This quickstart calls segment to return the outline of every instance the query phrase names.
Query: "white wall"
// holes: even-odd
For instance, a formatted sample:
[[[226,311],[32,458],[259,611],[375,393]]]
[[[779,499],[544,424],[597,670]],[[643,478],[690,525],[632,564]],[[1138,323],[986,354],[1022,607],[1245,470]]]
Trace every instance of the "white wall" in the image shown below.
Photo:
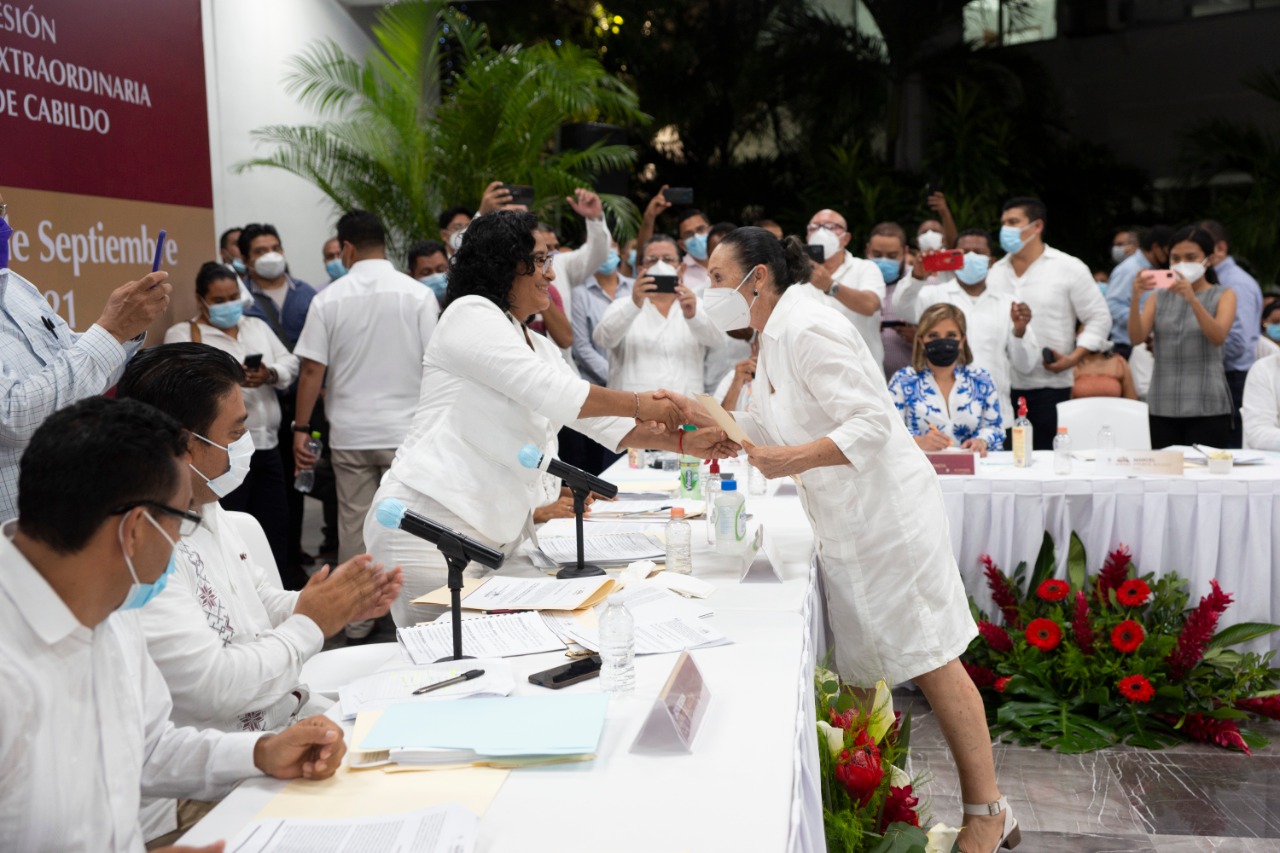
[[[258,168],[238,175],[232,172],[233,165],[269,150],[251,140],[252,130],[270,124],[302,124],[315,122],[319,116],[302,106],[284,89],[289,60],[316,39],[331,38],[353,56],[362,57],[370,47],[370,39],[338,0],[202,0],[202,10],[215,223],[218,235],[227,228],[251,222],[270,222],[278,228],[293,275],[315,285],[327,282],[321,255],[322,244],[332,233],[337,214],[331,202],[312,185],[280,170]]]

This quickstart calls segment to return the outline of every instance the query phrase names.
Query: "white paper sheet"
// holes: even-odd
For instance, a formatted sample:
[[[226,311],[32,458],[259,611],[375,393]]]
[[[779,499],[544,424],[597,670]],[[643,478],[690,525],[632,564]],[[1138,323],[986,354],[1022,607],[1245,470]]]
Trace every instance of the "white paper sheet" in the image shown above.
[[[705,605],[682,597],[664,587],[645,581],[629,586],[625,594],[625,602],[637,626],[662,622],[681,617],[699,619],[713,614],[713,609]]]
[[[730,639],[707,622],[685,616],[681,616],[666,621],[635,626],[635,654],[641,655],[671,653],[688,649],[714,647],[731,643]],[[593,651],[600,651],[599,632],[581,629],[573,632],[573,637],[580,645]]]
[[[562,580],[543,578],[518,578],[496,575],[487,579],[478,589],[466,596],[463,603],[466,608],[478,610],[527,610],[532,609],[575,610],[598,593],[603,586],[613,587],[612,579],[602,576]]]
[[[463,805],[452,803],[409,813],[380,817],[337,819],[273,819],[256,822],[246,827],[226,849],[231,853],[310,853],[321,850],[331,853],[410,853],[468,853],[474,849],[479,819]]]
[[[654,536],[642,533],[610,533],[606,534],[588,534],[584,536],[584,558],[587,563],[623,565],[636,560],[665,558],[665,545]],[[557,564],[575,563],[577,558],[577,543],[575,537],[551,537],[539,536],[540,551],[547,559]]]
[[[470,696],[507,696],[515,689],[510,663],[500,659],[490,658],[481,660],[468,660],[429,665],[417,668],[401,667],[360,678],[341,688],[339,695],[344,720],[353,720],[359,712],[384,709],[390,705],[410,701],[432,701]],[[419,688],[444,681],[475,669],[483,670],[485,675],[416,696],[412,692]]]
[[[503,658],[564,649],[564,645],[535,612],[527,612],[518,614],[493,616],[462,621],[463,654],[479,658]],[[399,629],[396,635],[415,664],[432,663],[453,653],[451,622],[439,622]]]

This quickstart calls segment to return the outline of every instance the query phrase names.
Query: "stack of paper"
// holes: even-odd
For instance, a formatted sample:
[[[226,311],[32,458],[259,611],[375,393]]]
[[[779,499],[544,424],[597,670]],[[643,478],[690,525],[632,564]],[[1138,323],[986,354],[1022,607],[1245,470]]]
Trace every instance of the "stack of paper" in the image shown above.
[[[442,663],[413,668],[400,668],[380,672],[356,680],[340,688],[339,695],[343,720],[353,720],[362,711],[378,710],[408,701],[434,701],[475,696],[507,696],[515,689],[510,663],[500,659],[484,659]],[[484,670],[483,676],[415,696],[414,691],[422,687],[448,680],[473,669]]]
[[[503,658],[565,649],[565,645],[546,625],[536,612],[467,619],[461,623],[463,654],[478,658]],[[452,629],[451,620],[398,629],[397,638],[413,662],[420,665],[432,663],[453,654]]]
[[[584,534],[584,561],[599,566],[624,566],[633,561],[645,559],[665,559],[665,544],[655,536],[643,533]],[[539,548],[531,554],[535,565],[544,568],[577,563],[577,537],[552,537],[540,536],[538,540]]]
[[[656,654],[677,652],[687,649],[710,647],[729,644],[731,640],[709,624],[703,621],[712,611],[704,605],[682,598],[663,588],[652,586],[640,586],[633,592],[629,591],[627,602],[635,623],[635,654]],[[573,625],[568,632],[573,641],[592,651],[600,651],[599,629]]]
[[[491,576],[472,583],[464,583],[461,599],[462,608],[470,610],[574,610],[592,607],[603,601],[615,589],[616,581],[604,576],[562,580],[545,578],[516,578],[500,576]],[[433,604],[445,606],[450,605],[450,593],[447,587],[442,587],[414,600],[414,604]]]
[[[705,509],[704,501],[667,499],[665,500],[622,500],[611,502],[598,501],[592,505],[590,515],[585,517],[588,521],[596,522],[607,521],[625,521],[642,522],[656,519],[669,520],[671,508],[684,508],[686,519],[701,516]]]
[[[367,853],[390,850],[419,851],[423,853],[466,853],[474,849],[479,819],[463,805],[452,803],[414,812],[387,816],[337,819],[271,819],[249,824],[228,848],[239,853],[293,853],[297,851],[325,850],[334,853]]]

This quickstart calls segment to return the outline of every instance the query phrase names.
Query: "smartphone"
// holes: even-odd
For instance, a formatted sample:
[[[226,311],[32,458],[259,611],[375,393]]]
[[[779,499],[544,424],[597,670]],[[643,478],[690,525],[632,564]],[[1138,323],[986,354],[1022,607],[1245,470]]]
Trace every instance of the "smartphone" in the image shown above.
[[[1051,364],[1057,360],[1052,348],[1046,347],[1042,351],[1042,358],[1045,365]]]
[[[923,268],[926,272],[936,272],[961,270],[964,266],[964,253],[959,250],[944,250],[923,255],[921,260]]]
[[[1151,270],[1150,274],[1155,280],[1154,289],[1168,289],[1172,287],[1175,282],[1175,273],[1171,270]]]
[[[656,286],[656,293],[660,293],[675,294],[678,282],[678,276],[672,275],[658,275],[652,277]]]
[[[257,370],[261,365],[263,355],[259,353],[260,354],[250,354],[245,357],[244,366],[251,370]]]
[[[941,186],[939,183],[931,182],[927,182],[924,189],[925,196],[926,200],[934,194],[941,191]]]
[[[557,689],[598,676],[602,665],[601,658],[596,654],[567,664],[529,675],[529,681],[533,684],[553,689]]]
[[[811,260],[817,263],[822,263],[825,259],[825,250],[823,246],[819,245],[805,244],[804,247],[805,252]]]
[[[534,190],[532,186],[526,185],[504,185],[506,189],[510,192],[511,197],[509,203],[528,206],[532,206],[534,202]]]
[[[897,328],[909,325],[909,324],[901,320],[881,320],[881,328],[886,329]]]
[[[685,205],[691,205],[693,202],[693,189],[690,187],[669,187],[662,191],[665,199],[672,204]]]

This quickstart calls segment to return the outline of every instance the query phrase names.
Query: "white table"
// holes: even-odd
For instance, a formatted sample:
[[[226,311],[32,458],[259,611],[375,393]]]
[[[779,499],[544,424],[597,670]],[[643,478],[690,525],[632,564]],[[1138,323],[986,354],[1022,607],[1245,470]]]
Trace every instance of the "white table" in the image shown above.
[[[1236,598],[1221,625],[1247,621],[1280,622],[1280,457],[1269,459],[1265,465],[1235,467],[1229,475],[1212,475],[1202,468],[1190,468],[1181,476],[1131,478],[1096,474],[1092,462],[1075,461],[1070,475],[1054,475],[1051,452],[1040,451],[1030,469],[1013,468],[1010,453],[993,454],[980,462],[975,476],[941,476],[953,548],[968,590],[986,613],[994,610],[978,558],[989,553],[1001,568],[1011,572],[1019,561],[1035,562],[1046,529],[1053,535],[1058,551],[1060,577],[1065,573],[1066,544],[1073,530],[1084,543],[1090,573],[1099,570],[1107,553],[1122,543],[1129,547],[1140,573],[1176,573],[1188,580],[1192,604],[1209,591],[1209,580],[1214,578]],[[1259,640],[1248,648],[1268,648],[1268,640]],[[1273,634],[1270,643],[1280,649],[1280,639]]]
[[[707,603],[716,609],[712,620],[735,643],[692,653],[707,681],[712,698],[691,755],[662,756],[632,755],[628,750],[676,658],[668,655],[638,657],[636,697],[611,703],[597,758],[594,762],[513,771],[481,821],[477,850],[483,853],[573,851],[762,850],[802,853],[824,850],[812,693],[813,665],[825,649],[819,587],[811,557],[812,537],[796,497],[770,497],[748,497],[749,511],[766,522],[783,583],[738,585],[734,561],[709,551],[702,522],[692,522],[695,574],[718,587]],[[182,844],[202,844],[236,835],[285,783],[255,778],[241,785],[183,839]],[[527,675],[562,663],[562,653],[513,658],[518,695],[543,692],[527,682]],[[527,560],[515,558],[501,570],[516,575],[536,573]],[[614,481],[647,475],[622,468],[608,473]],[[565,689],[591,692],[600,689],[595,679]],[[400,653],[389,645],[387,655]]]

